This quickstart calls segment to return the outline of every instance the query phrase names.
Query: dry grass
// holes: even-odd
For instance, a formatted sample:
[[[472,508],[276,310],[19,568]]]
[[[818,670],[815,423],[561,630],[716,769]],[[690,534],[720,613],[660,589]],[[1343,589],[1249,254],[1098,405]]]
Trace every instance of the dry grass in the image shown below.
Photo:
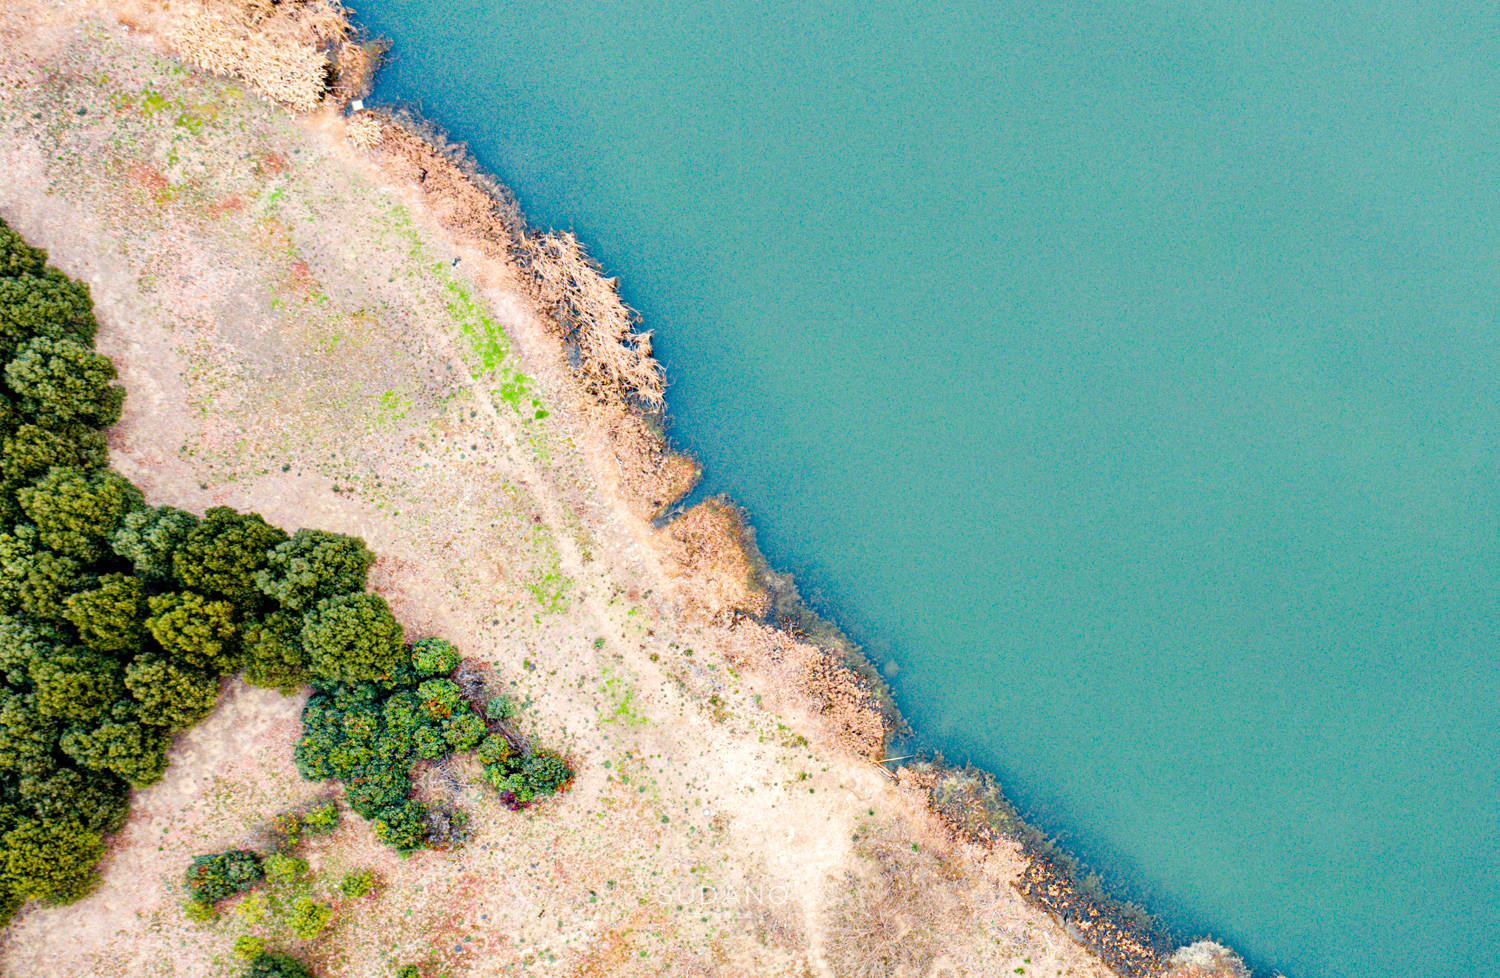
[[[296,111],[307,112],[318,106],[327,91],[332,67],[326,48],[346,38],[350,30],[345,9],[327,0],[202,0],[178,11],[166,38],[168,43],[189,62],[209,72],[242,80],[257,92]]]
[[[1228,949],[1214,942],[1203,940],[1179,949],[1168,961],[1168,966],[1160,978],[1250,978],[1250,972],[1239,957]]]

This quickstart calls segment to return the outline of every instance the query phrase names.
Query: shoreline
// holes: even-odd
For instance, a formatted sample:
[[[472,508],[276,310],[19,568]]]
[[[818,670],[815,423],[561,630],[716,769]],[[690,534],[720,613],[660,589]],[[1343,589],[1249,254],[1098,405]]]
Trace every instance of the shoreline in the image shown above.
[[[751,648],[741,665],[790,674],[812,699],[834,747],[865,759],[901,790],[921,799],[959,844],[981,853],[1015,845],[1026,859],[1017,892],[1060,923],[1073,939],[1121,975],[1235,975],[1235,962],[1201,946],[1169,968],[1169,951],[1126,905],[1083,890],[1080,866],[1020,818],[990,775],[925,761],[890,772],[883,767],[885,742],[904,724],[878,671],[838,629],[803,605],[790,578],[770,570],[743,512],[724,496],[705,499],[648,532],[644,530],[690,491],[698,476],[697,462],[673,451],[662,430],[661,415],[645,409],[660,398],[660,371],[609,280],[584,254],[573,237],[529,228],[513,194],[425,122],[372,110],[344,113],[362,87],[334,76],[314,108],[303,97],[297,124],[337,136],[341,128],[353,160],[360,160],[413,205],[413,213],[453,242],[453,250],[470,274],[517,282],[532,296],[540,328],[517,341],[550,360],[550,375],[574,386],[567,408],[585,426],[607,432],[608,457],[596,451],[589,459],[626,518],[642,525],[632,531],[645,556],[681,587],[651,600],[673,604],[728,632],[743,634]],[[104,4],[129,27],[171,48],[170,34],[156,18],[167,16],[146,3]],[[311,48],[372,50],[346,22],[343,41],[318,40]],[[290,29],[277,43],[309,46]],[[368,82],[374,61],[363,61],[359,68]],[[250,75],[238,79],[263,92]],[[790,654],[784,646],[818,650]]]

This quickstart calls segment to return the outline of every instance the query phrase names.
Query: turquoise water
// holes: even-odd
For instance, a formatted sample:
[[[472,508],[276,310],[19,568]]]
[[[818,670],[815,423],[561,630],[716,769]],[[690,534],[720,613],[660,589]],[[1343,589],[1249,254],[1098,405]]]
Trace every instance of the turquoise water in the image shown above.
[[[536,222],[576,228],[645,314],[670,373],[675,436],[705,459],[708,488],[728,490],[751,510],[765,551],[883,664],[923,741],[998,772],[1021,806],[1185,934],[1213,934],[1297,978],[1500,974],[1500,858],[1497,854],[1500,584],[1500,16],[1492,4],[1411,2],[875,5],[840,1],[798,5],[364,0],[358,18],[396,42],[376,97],[415,103],[513,187]]]

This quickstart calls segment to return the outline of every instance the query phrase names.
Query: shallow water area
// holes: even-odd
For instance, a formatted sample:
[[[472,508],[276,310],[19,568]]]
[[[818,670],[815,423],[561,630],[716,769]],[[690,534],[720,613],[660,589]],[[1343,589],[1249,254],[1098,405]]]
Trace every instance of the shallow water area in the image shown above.
[[[1499,806],[1500,488],[1495,456],[1500,424],[1500,12],[1479,3],[1158,4],[1105,10],[1047,0],[1023,5],[682,5],[364,0],[355,17],[396,44],[374,99],[414,103],[513,188],[536,223],[576,228],[643,314],[670,373],[674,436],[704,459],[707,484],[748,506],[767,556],[886,665],[901,706],[926,743],[997,772],[1020,805],[1186,935],[1207,933],[1296,978],[1470,973],[1500,952]]]

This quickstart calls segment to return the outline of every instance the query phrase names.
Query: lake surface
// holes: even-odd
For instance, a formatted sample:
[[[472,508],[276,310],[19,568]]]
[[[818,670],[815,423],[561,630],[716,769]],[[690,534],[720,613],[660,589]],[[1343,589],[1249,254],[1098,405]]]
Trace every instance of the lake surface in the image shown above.
[[[1211,934],[1293,977],[1494,974],[1500,955],[1500,669],[1500,13],[1491,2],[1330,2],[803,4],[445,0],[356,0],[358,19],[396,42],[375,98],[414,103],[515,189],[535,223],[577,229],[644,315],[670,373],[674,437],[704,458],[708,489],[729,491],[751,511],[765,552],[881,662],[922,741],[997,772],[1021,807],[1186,934]]]

